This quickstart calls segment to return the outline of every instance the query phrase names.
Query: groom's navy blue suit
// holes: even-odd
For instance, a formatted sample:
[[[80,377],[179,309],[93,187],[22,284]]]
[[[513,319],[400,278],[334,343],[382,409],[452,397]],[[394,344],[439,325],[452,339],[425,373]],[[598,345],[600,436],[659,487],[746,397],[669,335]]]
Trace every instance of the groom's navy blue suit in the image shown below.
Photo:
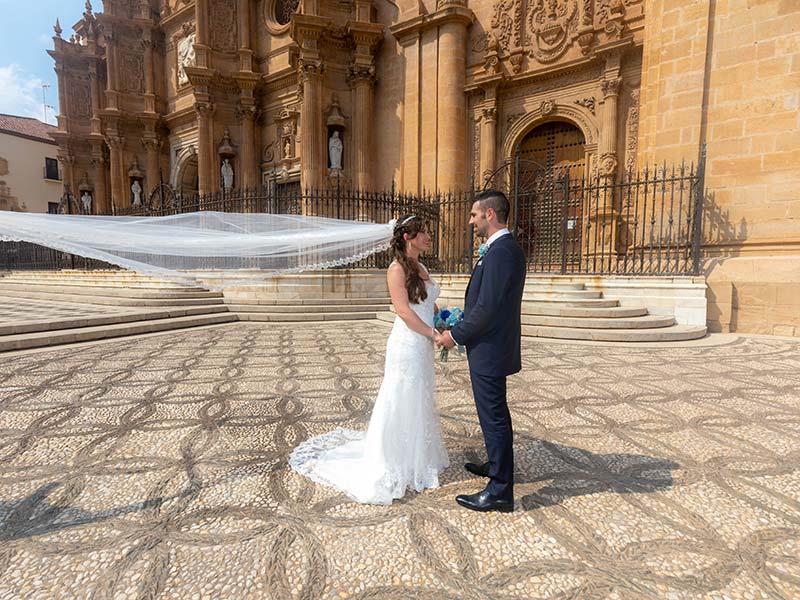
[[[474,397],[490,464],[488,492],[502,499],[513,500],[513,437],[512,424],[506,398],[506,377],[521,370],[521,305],[527,269],[524,254],[512,235],[506,234],[494,239],[487,252],[476,264],[466,291],[463,321],[452,329],[451,333],[454,340],[466,347]]]

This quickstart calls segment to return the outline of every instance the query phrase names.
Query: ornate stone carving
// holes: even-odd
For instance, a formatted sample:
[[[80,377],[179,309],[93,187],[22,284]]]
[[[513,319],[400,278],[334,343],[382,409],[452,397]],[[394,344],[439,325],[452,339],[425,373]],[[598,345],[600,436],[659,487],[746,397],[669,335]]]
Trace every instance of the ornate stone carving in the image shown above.
[[[611,19],[623,16],[625,10],[623,0],[599,0],[597,3],[597,15],[599,24],[604,24],[610,19]]]
[[[376,80],[376,70],[374,65],[357,65],[353,64],[348,68],[347,79],[348,83],[353,87],[363,83],[370,85],[374,84]]]
[[[555,111],[555,106],[556,108],[555,102],[551,99],[549,99],[541,102],[539,109],[542,116],[547,116],[551,114]]]
[[[560,57],[569,47],[572,41],[572,34],[577,26],[577,0],[535,0],[528,17],[528,28],[532,38],[531,56],[544,63],[553,61]]]
[[[275,154],[275,147],[276,143],[274,139],[273,141],[266,145],[263,150],[262,155],[263,162],[270,163],[274,162]]]
[[[343,143],[338,130],[334,130],[329,139],[328,144],[330,168],[332,170],[342,170]]]
[[[506,116],[505,123],[505,130],[507,131],[519,118],[523,117],[526,113],[524,112],[519,112],[510,114]]]
[[[522,7],[521,6],[522,0],[498,0],[494,7],[494,11],[491,22],[492,33],[496,39],[501,50],[505,52],[512,48],[517,48],[521,46]]]
[[[234,170],[228,158],[224,158],[220,171],[223,188],[225,191],[229,191],[233,189],[234,175]]]
[[[599,175],[606,177],[610,177],[614,175],[616,171],[618,163],[618,159],[614,153],[604,153],[599,160]]]
[[[472,135],[473,133],[473,181],[480,181],[480,155],[481,133],[481,117],[477,115],[472,120],[473,130]]]
[[[143,93],[144,89],[144,65],[142,52],[131,49],[126,49],[121,52],[121,76],[122,90],[131,93]]]
[[[628,110],[626,129],[627,140],[626,149],[626,162],[625,166],[627,171],[634,171],[636,164],[636,159],[638,151],[639,111],[640,90],[635,89],[631,91],[631,103]]]
[[[594,9],[594,4],[595,0],[583,0],[583,12],[582,16],[581,23],[584,27],[593,27]]]
[[[517,54],[513,54],[510,58],[511,68],[513,73],[516,74],[520,73],[522,71],[524,56],[521,52]]]
[[[189,78],[184,68],[188,67],[196,66],[196,56],[194,46],[196,39],[196,34],[192,33],[179,41],[177,47],[177,58],[178,62],[177,77],[178,85],[185,85],[189,83]]]
[[[91,116],[91,96],[88,78],[74,76],[70,79],[67,87],[69,115],[75,118],[86,118]]]
[[[481,112],[482,118],[486,121],[495,121],[497,117],[497,108],[493,106],[490,106],[481,108]]]
[[[211,38],[212,47],[222,51],[235,52],[238,48],[238,44],[237,35],[238,29],[236,9],[236,0],[212,0],[210,8]]]
[[[594,96],[576,100],[573,102],[577,105],[583,106],[589,110],[593,115],[596,113],[596,100]]]
[[[304,83],[309,77],[320,77],[324,72],[324,63],[320,60],[301,57],[298,60],[298,80],[300,84]]]
[[[604,98],[611,96],[618,96],[620,86],[622,81],[621,78],[613,78],[611,79],[605,79],[601,81],[601,88]]]

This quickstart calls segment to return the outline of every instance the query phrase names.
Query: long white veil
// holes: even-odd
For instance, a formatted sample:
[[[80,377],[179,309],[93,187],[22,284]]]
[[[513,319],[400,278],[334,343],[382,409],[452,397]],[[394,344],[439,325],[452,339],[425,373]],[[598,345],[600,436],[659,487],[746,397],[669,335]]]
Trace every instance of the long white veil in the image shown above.
[[[253,281],[263,280],[276,274],[328,268],[350,264],[387,248],[393,232],[394,222],[379,224],[311,216],[214,212],[206,211],[158,217],[57,215],[0,211],[0,240],[29,242],[77,255],[100,260],[139,272],[182,283],[197,284],[190,271],[253,269]],[[223,282],[209,286],[216,289],[246,283],[242,278],[225,283],[224,277]]]

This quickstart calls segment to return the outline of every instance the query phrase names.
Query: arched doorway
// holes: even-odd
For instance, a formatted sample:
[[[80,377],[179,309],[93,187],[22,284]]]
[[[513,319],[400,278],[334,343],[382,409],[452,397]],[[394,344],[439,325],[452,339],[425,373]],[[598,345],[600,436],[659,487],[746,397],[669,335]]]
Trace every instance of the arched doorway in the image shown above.
[[[179,172],[178,183],[177,187],[181,196],[185,198],[189,198],[197,195],[199,190],[198,169],[198,163],[196,153],[186,158]]]

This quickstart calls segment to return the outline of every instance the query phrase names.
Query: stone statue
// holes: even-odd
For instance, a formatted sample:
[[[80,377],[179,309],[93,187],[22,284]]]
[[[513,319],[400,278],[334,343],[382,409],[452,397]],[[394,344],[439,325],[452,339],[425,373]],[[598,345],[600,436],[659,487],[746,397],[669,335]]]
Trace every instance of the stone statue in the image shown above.
[[[88,191],[84,191],[81,197],[81,201],[85,215],[92,215],[92,198]]]
[[[225,158],[222,165],[221,170],[221,174],[223,182],[223,186],[224,190],[228,191],[233,188],[234,172],[233,168],[229,161],[229,159]]]
[[[291,141],[287,139],[285,143],[284,150],[284,158],[288,159],[292,158],[292,154]]]
[[[335,130],[329,140],[330,169],[341,170],[342,168],[342,163],[343,143],[339,135],[338,130]]]
[[[141,195],[143,190],[139,181],[135,179],[131,186],[131,191],[133,195],[133,206],[139,206],[142,204]]]
[[[197,35],[194,32],[181,40],[178,44],[178,82],[180,86],[190,82],[187,74],[184,67],[196,65],[196,58],[194,46]]]

